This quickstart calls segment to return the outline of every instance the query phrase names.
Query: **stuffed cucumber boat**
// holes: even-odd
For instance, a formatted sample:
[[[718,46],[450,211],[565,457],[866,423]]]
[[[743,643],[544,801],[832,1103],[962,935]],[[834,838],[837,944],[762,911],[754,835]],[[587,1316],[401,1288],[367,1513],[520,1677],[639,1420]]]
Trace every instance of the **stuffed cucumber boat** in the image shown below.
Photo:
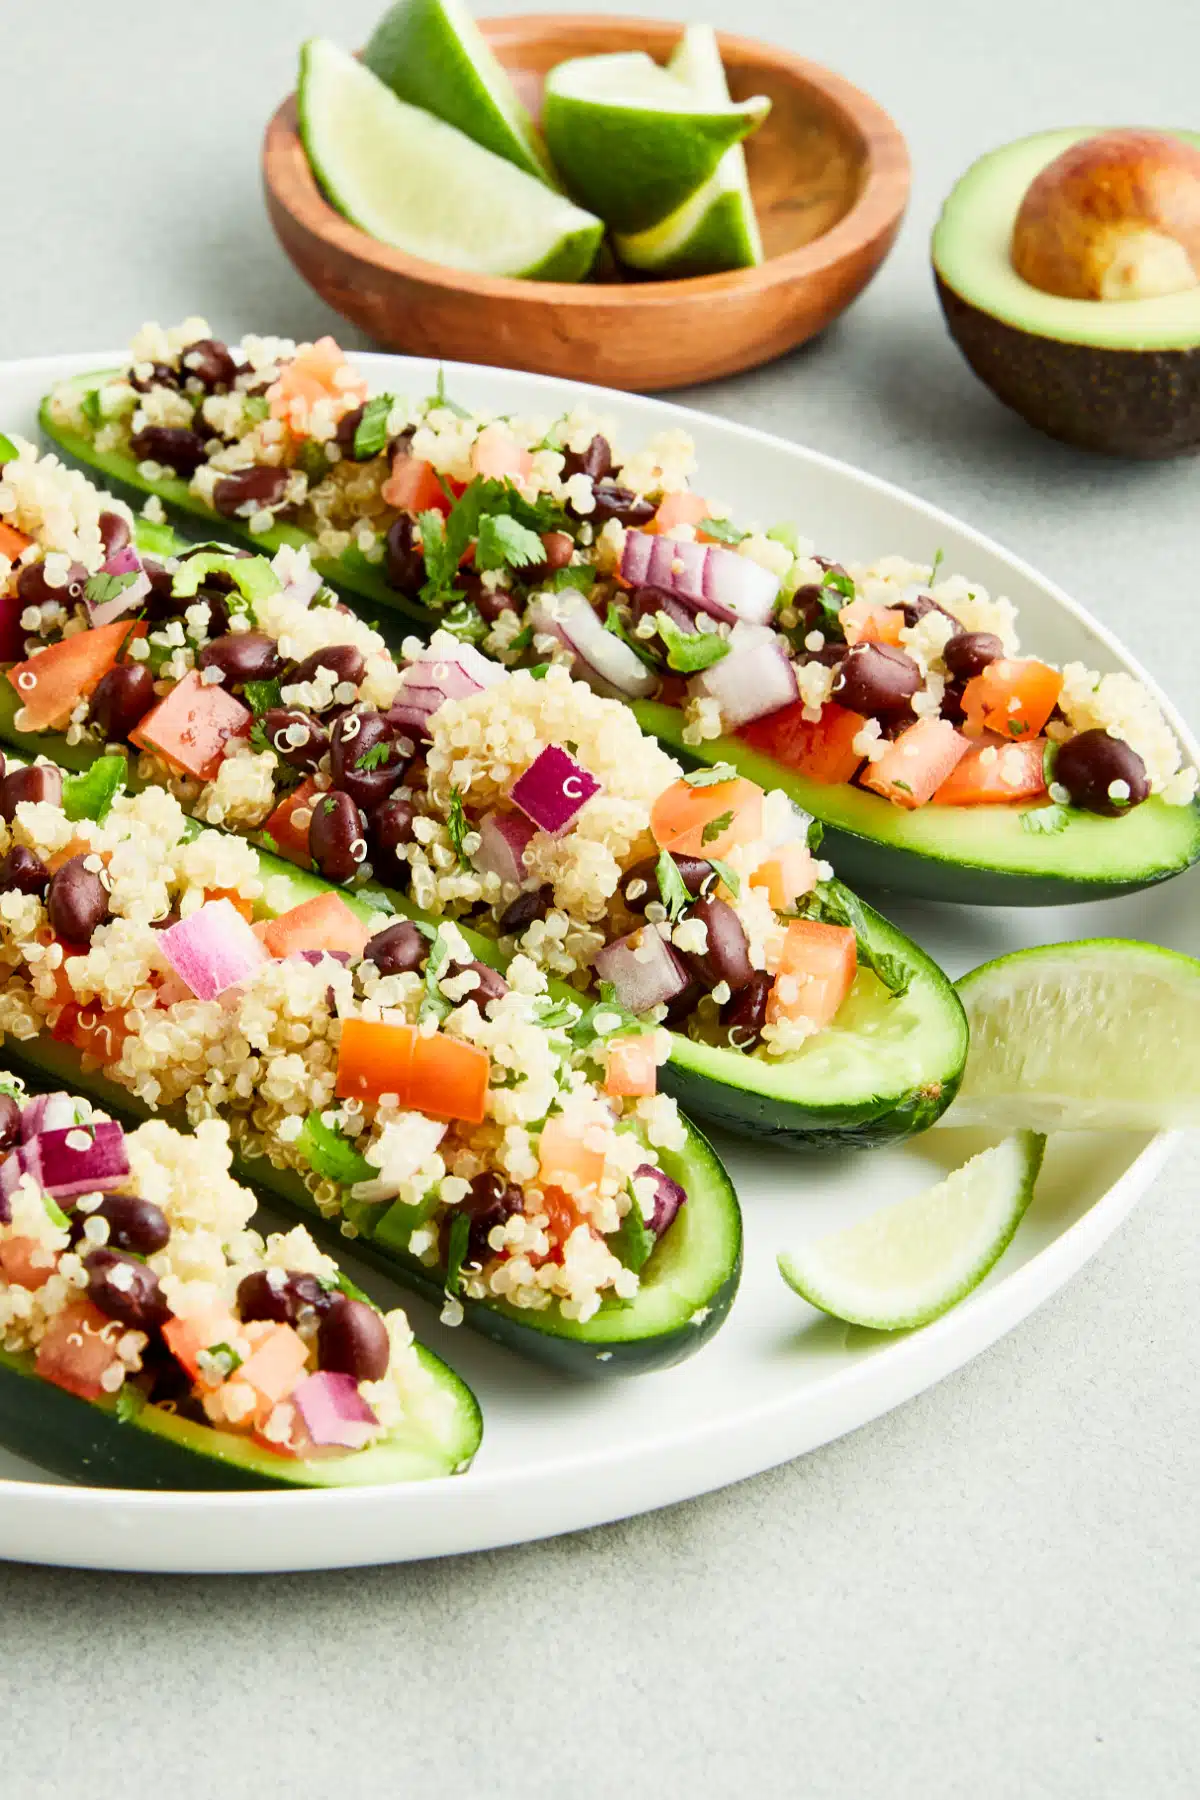
[[[83,462],[194,512],[220,516],[259,544],[307,543],[325,574],[353,594],[446,619],[501,661],[561,659],[602,690],[642,704],[641,719],[669,749],[733,766],[763,787],[779,787],[830,829],[830,849],[848,880],[971,903],[1044,904],[1121,894],[1173,876],[1200,857],[1196,778],[1151,694],[1132,676],[1071,663],[1060,669],[1019,647],[1014,607],[965,578],[895,556],[851,569],[822,555],[791,526],[744,527],[690,485],[696,458],[686,433],[667,429],[644,446],[621,448],[613,423],[581,406],[555,422],[470,413],[447,397],[371,396],[331,339],[314,346],[253,337],[230,350],[194,319],[169,332],[143,327],[122,370],[65,384],[46,399],[42,424],[55,441]]]
[[[127,757],[129,785],[166,785],[197,819],[245,834],[350,893],[384,888],[388,903],[425,919],[449,918],[492,939],[486,958],[503,962],[519,951],[573,991],[611,997],[622,1012],[671,1027],[672,1058],[663,1083],[698,1112],[755,1135],[765,1131],[798,1141],[881,1141],[924,1128],[952,1099],[965,1052],[965,1026],[951,985],[919,950],[842,888],[815,853],[818,829],[786,796],[716,769],[689,777],[640,731],[628,708],[549,665],[512,672],[446,631],[404,644],[401,665],[373,629],[335,605],[301,553],[256,557],[156,541],[157,557],[134,546],[128,514],[49,460],[21,450],[5,476],[19,500],[10,517],[39,523],[1,600],[15,629],[0,693],[0,735],[21,751],[80,771],[106,750]],[[75,528],[48,541],[44,522],[69,497]]]
[[[225,1120],[240,1173],[402,1282],[441,1299],[448,1324],[462,1320],[516,1349],[577,1372],[602,1376],[665,1366],[696,1350],[720,1325],[737,1289],[741,1247],[739,1208],[721,1164],[653,1081],[667,1034],[603,1010],[555,1001],[529,958],[513,958],[506,978],[478,960],[453,923],[422,927],[379,910],[369,895],[348,895],[231,835],[196,828],[171,795],[153,786],[131,797],[88,775],[62,780],[47,764],[9,770],[0,783],[0,954],[7,971],[0,1020],[9,1053],[60,1080],[74,1067],[107,1107],[186,1121]],[[621,1071],[638,1070],[636,1092]]]
[[[189,1136],[158,1120],[128,1132],[90,1100],[64,1091],[29,1095],[19,1080],[5,1074],[0,1088],[0,1443],[57,1474],[92,1485],[184,1489],[319,1487],[390,1484],[452,1474],[468,1467],[481,1438],[480,1411],[468,1388],[436,1356],[415,1342],[403,1311],[381,1312],[349,1282],[301,1226],[263,1238],[249,1228],[257,1201],[232,1176],[228,1126],[208,1118]]]

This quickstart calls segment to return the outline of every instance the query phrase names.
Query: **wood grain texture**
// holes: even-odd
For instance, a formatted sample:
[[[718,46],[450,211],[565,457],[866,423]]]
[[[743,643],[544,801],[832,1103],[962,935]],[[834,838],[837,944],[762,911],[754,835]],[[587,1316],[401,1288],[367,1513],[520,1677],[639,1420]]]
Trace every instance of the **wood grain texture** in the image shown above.
[[[656,390],[712,380],[769,361],[820,332],[848,306],[875,274],[896,236],[908,197],[911,167],[903,135],[876,103],[835,73],[761,42],[721,32],[719,45],[734,99],[765,92],[774,103],[768,120],[746,146],[750,180],[768,259],[758,268],[677,281],[623,280],[573,285],[475,275],[418,259],[371,238],[337,213],[320,192],[298,135],[293,95],[269,121],[263,145],[263,175],[268,211],[280,241],[300,273],[330,305],[388,348],[452,360],[504,365],[635,390]],[[545,72],[568,57],[639,48],[663,61],[679,38],[678,24],[603,16],[529,15],[480,21],[489,41],[536,113]]]

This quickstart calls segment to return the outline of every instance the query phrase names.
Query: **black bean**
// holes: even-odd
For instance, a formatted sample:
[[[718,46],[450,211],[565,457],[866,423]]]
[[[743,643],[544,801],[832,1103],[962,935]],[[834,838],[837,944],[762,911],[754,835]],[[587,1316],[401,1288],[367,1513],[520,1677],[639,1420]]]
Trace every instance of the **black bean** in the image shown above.
[[[179,615],[184,608],[194,603],[191,598],[185,599],[176,598],[172,593],[173,579],[171,574],[157,559],[143,558],[143,568],[150,581],[151,590],[144,602],[144,612],[148,622],[157,623]]]
[[[0,1155],[8,1152],[20,1139],[22,1110],[20,1104],[11,1094],[1,1094],[0,1099]]]
[[[172,604],[175,614],[180,614],[195,605],[202,604],[208,608],[208,617],[204,633],[210,641],[221,639],[229,633],[230,611],[225,595],[216,584],[213,577],[209,576],[200,586],[193,597],[173,597]]]
[[[321,875],[339,884],[350,881],[366,858],[365,823],[357,805],[347,792],[333,792],[318,795],[314,799],[309,836],[309,849]],[[361,848],[363,855],[355,855],[356,848]]]
[[[922,686],[921,672],[916,662],[902,651],[885,644],[861,644],[852,648],[841,663],[840,674],[834,681],[833,696],[838,704],[854,712],[870,717],[885,717],[905,711],[911,698]]]
[[[359,456],[355,449],[355,438],[365,410],[365,402],[346,414],[339,420],[335,433],[335,440],[342,452],[344,459],[356,462],[370,460],[370,455]]]
[[[158,1277],[148,1266],[128,1254],[101,1246],[84,1257],[83,1263],[88,1276],[87,1295],[98,1310],[132,1329],[152,1333],[170,1317],[170,1310],[162,1294]]]
[[[356,646],[349,644],[333,644],[315,652],[301,662],[286,678],[288,685],[314,681],[319,668],[333,671],[337,684],[347,682],[357,687],[361,683],[365,670],[365,657]]]
[[[761,1040],[766,1019],[768,1002],[773,985],[773,977],[765,971],[756,971],[748,985],[730,999],[721,1010],[721,1021],[726,1030],[727,1039],[731,1047],[746,1052],[753,1050]]]
[[[181,373],[185,380],[191,377],[197,378],[208,392],[228,391],[234,384],[238,371],[238,367],[225,344],[210,337],[194,341],[183,350],[180,357]]]
[[[395,729],[383,715],[371,710],[354,709],[337,720],[330,733],[330,767],[335,786],[350,796],[365,813],[370,814],[387,798],[402,778],[405,762],[396,740]]]
[[[536,890],[523,890],[501,913],[498,920],[498,929],[501,935],[517,936],[523,933],[533,922],[544,917],[552,896],[549,888],[543,887]]]
[[[657,509],[653,502],[641,498],[630,489],[612,482],[597,482],[594,487],[594,510],[585,516],[599,528],[614,518],[627,527],[637,527],[649,522],[653,517]]]
[[[966,717],[963,699],[965,682],[948,681],[945,687],[940,708],[940,716],[952,723],[957,724],[964,722]]]
[[[337,1292],[326,1289],[315,1276],[307,1272],[273,1269],[256,1271],[244,1277],[238,1285],[236,1300],[238,1314],[243,1323],[266,1321],[295,1326],[306,1312],[317,1315],[327,1312],[338,1297]]]
[[[1128,744],[1101,728],[1094,728],[1081,733],[1061,745],[1053,766],[1053,780],[1066,789],[1074,806],[1105,816],[1116,817],[1148,798],[1150,785],[1144,761]],[[1109,789],[1116,782],[1125,783],[1129,790],[1127,798],[1114,798]]]
[[[102,677],[93,694],[89,712],[90,719],[100,726],[107,743],[125,741],[155,702],[154,681],[149,667],[143,663],[117,664]]]
[[[133,452],[139,461],[152,461],[170,468],[178,477],[189,478],[207,459],[206,441],[197,432],[184,428],[149,426],[133,436],[131,441]]]
[[[375,935],[364,948],[363,960],[372,962],[384,976],[419,972],[428,958],[430,941],[411,920],[399,920]]]
[[[621,880],[621,887],[626,906],[635,913],[643,913],[648,904],[662,901],[657,874],[658,858],[648,858],[636,864]],[[697,857],[676,855],[673,859],[679,875],[690,897],[695,900],[701,896],[705,882],[711,878],[714,872],[710,862]],[[640,881],[644,885],[644,890],[630,898],[629,888]]]
[[[607,439],[602,434],[595,434],[584,452],[567,450],[564,454],[562,477],[564,481],[579,473],[589,476],[594,482],[601,480],[612,472],[613,467],[611,447]]]
[[[317,1337],[318,1364],[321,1369],[348,1374],[357,1381],[379,1381],[386,1374],[390,1358],[390,1346],[387,1328],[381,1315],[367,1303],[340,1294],[321,1319]]]
[[[17,594],[23,606],[40,606],[53,602],[68,607],[83,598],[89,572],[82,563],[71,563],[65,584],[60,586],[50,586],[45,579],[44,563],[40,561],[22,567],[17,578]]]
[[[663,611],[681,632],[694,635],[699,629],[696,615],[675,596],[664,590],[649,586],[635,589],[630,603],[634,626],[647,617],[655,618]],[[639,644],[656,656],[666,657],[666,644],[656,630],[652,637],[644,638],[637,631],[633,634]]]
[[[956,635],[962,632],[963,628],[958,620],[929,595],[919,594],[909,600],[904,600],[899,603],[899,609],[903,614],[905,626],[911,627],[931,612],[936,612],[949,619],[954,627]]]
[[[406,515],[401,515],[388,530],[385,542],[384,572],[387,583],[396,590],[415,597],[426,581],[426,567],[423,552],[416,543],[416,533],[413,520]]]
[[[235,688],[249,681],[268,681],[280,674],[284,666],[276,641],[265,633],[248,631],[224,635],[205,645],[197,655],[197,665],[202,670],[212,667],[221,670],[226,688]]]
[[[25,846],[17,845],[12,847],[0,861],[0,891],[16,891],[27,894],[45,895],[50,879],[50,872],[38,856]]]
[[[11,770],[0,779],[0,817],[11,823],[14,819],[17,805],[23,801],[61,806],[63,777],[59,768],[49,764],[33,764]]]
[[[671,1027],[679,1026],[690,1017],[704,993],[704,987],[697,979],[692,978],[684,989],[667,1003],[667,1008],[664,1023]]]
[[[408,864],[396,854],[398,848],[414,841],[415,811],[410,802],[397,795],[392,795],[381,803],[370,816],[368,836],[371,863],[376,877],[387,885],[405,886],[408,876]]]
[[[148,377],[140,377],[131,370],[128,379],[135,391],[145,393],[156,387],[165,387],[178,392],[180,385],[180,374],[168,365],[160,363],[152,363]]]
[[[701,899],[689,911],[686,918],[701,920],[707,928],[708,944],[705,953],[683,952],[686,961],[696,976],[710,990],[724,981],[735,994],[751,982],[754,972],[750,962],[746,933],[736,912],[728,903],[715,897]]]
[[[471,1221],[464,1261],[482,1265],[496,1254],[488,1240],[492,1230],[523,1210],[523,1193],[519,1187],[494,1173],[484,1173],[471,1180],[469,1193],[444,1220],[442,1254],[444,1262],[448,1248],[449,1228],[456,1213],[465,1214]]]
[[[242,470],[221,479],[214,485],[212,501],[215,510],[223,516],[231,518],[238,515],[243,507],[251,505],[251,512],[276,505],[282,501],[290,478],[290,471],[285,468],[262,465]]]
[[[72,945],[89,945],[94,932],[109,916],[108,893],[98,874],[85,866],[85,857],[81,855],[70,859],[51,879],[47,900],[49,921],[58,938]]]
[[[944,648],[943,657],[948,671],[952,677],[968,680],[980,674],[994,662],[1003,658],[1005,653],[1002,641],[992,633],[963,631],[949,640]]]
[[[131,542],[131,529],[127,520],[121,515],[105,509],[99,514],[98,525],[107,560]]]
[[[138,1196],[123,1194],[106,1194],[91,1213],[75,1211],[70,1214],[72,1243],[86,1237],[85,1227],[88,1217],[102,1217],[108,1225],[109,1234],[104,1247],[141,1256],[149,1256],[164,1248],[170,1237],[170,1226],[165,1214],[159,1206]]]
[[[280,758],[293,768],[308,773],[315,770],[328,749],[328,736],[320,722],[314,717],[298,707],[269,708],[262,716],[262,725],[268,743]]]
[[[500,588],[492,590],[483,587],[482,582],[477,575],[468,580],[463,578],[471,573],[463,570],[456,578],[456,584],[464,593],[469,602],[474,605],[486,623],[493,624],[506,610],[519,611],[517,596],[510,590]],[[522,568],[519,572],[520,579],[529,586],[534,584],[535,570]]]
[[[788,604],[797,612],[799,625],[805,634],[819,629],[827,641],[841,643],[844,635],[840,621],[827,610],[827,602],[837,606],[845,604],[844,598],[834,590],[812,583],[799,587]]]
[[[455,978],[470,970],[478,976],[478,985],[465,995],[465,1001],[474,1001],[483,1012],[493,1002],[503,997],[509,990],[508,984],[499,971],[490,965],[479,961],[473,961],[465,964],[452,963],[447,970],[447,977]]]

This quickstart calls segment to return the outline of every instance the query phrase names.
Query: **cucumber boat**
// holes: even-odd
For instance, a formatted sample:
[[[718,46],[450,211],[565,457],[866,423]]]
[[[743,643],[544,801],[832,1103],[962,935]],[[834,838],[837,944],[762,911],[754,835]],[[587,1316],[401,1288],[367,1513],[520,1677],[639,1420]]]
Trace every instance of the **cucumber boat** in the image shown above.
[[[50,755],[62,768],[85,770],[105,747],[127,754],[129,785],[169,785],[196,818],[240,832],[351,893],[366,884],[396,911],[477,930],[475,954],[502,966],[519,950],[574,992],[609,992],[623,1010],[673,1027],[664,1086],[699,1113],[740,1131],[803,1143],[882,1142],[925,1128],[952,1100],[966,1051],[963,1018],[951,985],[919,949],[853,897],[814,854],[814,826],[779,790],[688,776],[641,734],[624,704],[595,694],[556,666],[510,672],[444,630],[398,665],[377,632],[337,607],[303,556],[239,557],[218,545],[183,546],[158,525],[136,526],[94,490],[72,494],[103,564],[98,574],[37,542],[2,605],[18,615],[9,653],[28,651],[0,681],[0,739],[29,756]],[[16,487],[64,474],[22,454],[9,466]],[[501,747],[487,766],[456,743],[462,732]]]
[[[0,866],[5,948],[22,972],[0,997],[0,1025],[12,1054],[43,1079],[82,1081],[107,1109],[131,1118],[156,1113],[193,1124],[215,1113],[228,1122],[239,1173],[335,1243],[350,1236],[365,1260],[507,1346],[572,1372],[602,1377],[664,1367],[695,1351],[720,1326],[737,1289],[741,1256],[740,1212],[727,1176],[710,1148],[647,1079],[632,1096],[604,1074],[610,1065],[653,1069],[665,1050],[660,1032],[553,1002],[532,963],[510,970],[511,984],[480,963],[452,924],[420,929],[224,833],[199,830],[159,788],[129,798],[96,781],[96,769],[66,782],[61,800],[19,807]]]
[[[451,1475],[467,1469],[480,1441],[481,1419],[473,1394],[445,1364],[414,1340],[402,1311],[385,1315],[354,1287],[302,1229],[264,1239],[248,1229],[257,1202],[231,1178],[228,1129],[211,1119],[192,1140],[159,1121],[127,1133],[106,1113],[69,1092],[29,1095],[8,1076],[0,1093],[0,1123],[7,1152],[0,1174],[0,1443],[54,1473],[91,1485],[171,1489],[235,1489],[380,1485]],[[79,1078],[79,1055],[56,1046],[63,1074]]]

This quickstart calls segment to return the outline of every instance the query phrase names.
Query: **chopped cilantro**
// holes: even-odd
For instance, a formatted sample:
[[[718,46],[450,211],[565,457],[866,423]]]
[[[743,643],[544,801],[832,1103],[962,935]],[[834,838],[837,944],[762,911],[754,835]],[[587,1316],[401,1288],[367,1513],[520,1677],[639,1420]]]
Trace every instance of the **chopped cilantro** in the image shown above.
[[[939,547],[936,551],[930,566],[928,585],[932,586],[936,580],[941,566],[945,559],[943,549]]]
[[[226,1342],[222,1341],[208,1347],[205,1354],[221,1364],[227,1377],[235,1372],[242,1364],[243,1357]]]
[[[441,1022],[452,1009],[452,1003],[440,992],[440,982],[450,960],[450,950],[448,942],[439,931],[432,944],[425,967],[425,993],[420,1005],[419,1020],[432,1017]]]
[[[87,392],[82,398],[80,404],[82,413],[94,430],[99,429],[103,423],[104,417],[101,406],[99,389],[94,389]]]
[[[336,796],[330,795],[323,800],[322,805],[325,816],[329,816],[333,814],[336,808]]]
[[[421,602],[430,608],[441,609],[464,596],[454,583],[465,542],[460,545],[452,538],[441,513],[432,509],[418,514],[417,524],[421,534],[426,579],[420,593]]]
[[[870,969],[896,998],[906,994],[912,979],[912,970],[901,957],[874,950],[865,910],[857,895],[837,881],[821,881],[799,902],[798,915],[853,929],[856,937],[857,960],[860,966]]]
[[[331,1180],[345,1186],[377,1177],[379,1171],[368,1163],[341,1131],[326,1124],[322,1117],[322,1109],[316,1109],[309,1113],[295,1146],[308,1161],[313,1170],[324,1179]]]
[[[637,639],[628,629],[616,604],[611,601],[608,606],[605,624],[607,630],[626,644],[645,665],[652,668],[657,668],[659,660],[650,649],[646,641]]]
[[[821,847],[824,837],[824,826],[822,822],[816,819],[811,819],[807,829],[806,840],[808,849],[815,854]]]
[[[462,793],[456,786],[451,786],[446,823],[448,833],[460,865],[464,868],[470,868],[470,863],[463,847],[463,841],[471,828],[464,809]]]
[[[469,410],[453,400],[446,394],[444,368],[439,365],[435,392],[426,403],[431,407],[445,408],[461,419],[468,419],[472,416]]]
[[[70,1220],[50,1194],[43,1192],[42,1198],[45,1211],[52,1224],[59,1229],[70,1230]]]
[[[245,701],[255,716],[256,720],[261,718],[264,713],[281,705],[281,684],[278,678],[267,680],[252,680],[244,683],[243,690]]]
[[[126,786],[127,762],[125,757],[116,754],[98,758],[84,774],[66,776],[63,783],[62,808],[68,819],[74,821],[86,819],[102,824],[107,816],[113,801]]]
[[[722,761],[707,768],[697,770],[688,774],[683,778],[688,786],[695,788],[702,788],[715,785],[719,785],[737,778],[737,770],[731,765]]]
[[[451,1218],[448,1238],[445,1292],[451,1296],[457,1295],[461,1284],[461,1274],[467,1251],[471,1222],[469,1215],[461,1211],[456,1211]]]
[[[553,571],[547,584],[552,592],[560,592],[572,590],[590,594],[597,577],[597,570],[587,563],[572,563]]]
[[[631,1203],[612,1241],[615,1253],[626,1266],[635,1271],[640,1271],[653,1251],[657,1240],[655,1234],[647,1225],[631,1181],[629,1188]]]
[[[910,784],[897,778],[893,781],[893,786],[902,791],[911,795],[912,789]]]
[[[716,858],[710,858],[711,866],[716,872],[720,880],[724,884],[735,900],[739,897],[740,889],[740,879],[728,864]]]
[[[328,472],[330,466],[328,458],[322,445],[311,439],[306,439],[301,446],[297,460],[297,466],[306,477],[310,489],[320,483]]]
[[[383,394],[370,398],[365,402],[360,419],[355,431],[353,448],[355,460],[366,460],[377,455],[384,450],[388,439],[387,423],[394,403],[392,395]]]
[[[704,518],[697,527],[697,531],[723,544],[736,545],[745,540],[751,534],[733,525],[730,521]]]
[[[479,644],[488,635],[489,627],[476,605],[465,598],[459,600],[447,610],[440,621],[441,628],[463,641]]]
[[[507,647],[507,654],[520,653],[532,646],[534,634],[532,625],[527,625],[514,637]]]
[[[1048,788],[1055,778],[1055,772],[1060,746],[1054,739],[1047,739],[1043,752],[1042,763],[1043,778]]]
[[[132,1423],[139,1415],[146,1403],[146,1396],[143,1390],[126,1379],[117,1391],[115,1409],[117,1421],[122,1424]]]
[[[716,841],[729,829],[733,822],[734,814],[732,809],[706,823],[701,834],[701,845],[705,846]]]
[[[251,747],[257,752],[262,753],[275,750],[268,738],[261,718],[255,718],[252,724],[249,736]]]
[[[856,591],[854,581],[845,571],[838,569],[826,569],[824,573],[822,586],[834,589],[839,594],[848,602],[852,602],[855,598]]]
[[[782,544],[795,558],[800,552],[800,541],[797,527],[791,522],[782,522],[769,529],[766,535],[770,540]]]
[[[692,897],[669,850],[663,850],[659,856],[656,868],[656,876],[660,897],[671,922],[676,922],[692,903]]]
[[[666,647],[668,667],[679,673],[695,673],[711,667],[729,654],[729,641],[717,633],[685,632],[678,627],[666,612],[660,611],[656,616],[658,632]]]
[[[1056,834],[1066,828],[1070,821],[1070,815],[1066,806],[1051,804],[1040,808],[1022,810],[1020,815],[1022,827],[1025,831],[1035,834]]]
[[[245,416],[256,422],[264,422],[270,415],[270,403],[265,394],[246,396],[243,400],[243,412]]]
[[[1010,717],[1007,722],[1009,731],[1012,736],[1017,737],[1027,734],[1030,728],[1028,721]]]
[[[539,664],[531,666],[527,671],[533,680],[544,680],[551,666],[547,661]]]
[[[379,769],[387,764],[392,745],[386,741],[381,741],[363,752],[354,762],[354,768],[358,771],[369,773]]]
[[[511,517],[503,514],[490,514],[480,519],[476,550],[476,567],[483,572],[509,567],[518,569],[537,565],[545,561],[545,549],[540,535]]]
[[[536,1002],[534,1010],[538,1023],[547,1030],[553,1030],[573,1026],[578,1023],[583,1009],[568,1000],[556,1000],[546,997]]]
[[[599,1040],[628,1033],[640,1033],[646,1029],[638,1018],[619,1004],[613,984],[601,981],[600,986],[600,998],[585,1011],[570,1032],[571,1039],[578,1049],[587,1049]],[[604,1022],[604,1030],[598,1029],[597,1020]]]
[[[137,581],[139,572],[132,570],[119,575],[99,573],[90,576],[85,585],[85,597],[91,604],[98,605],[116,598]]]

